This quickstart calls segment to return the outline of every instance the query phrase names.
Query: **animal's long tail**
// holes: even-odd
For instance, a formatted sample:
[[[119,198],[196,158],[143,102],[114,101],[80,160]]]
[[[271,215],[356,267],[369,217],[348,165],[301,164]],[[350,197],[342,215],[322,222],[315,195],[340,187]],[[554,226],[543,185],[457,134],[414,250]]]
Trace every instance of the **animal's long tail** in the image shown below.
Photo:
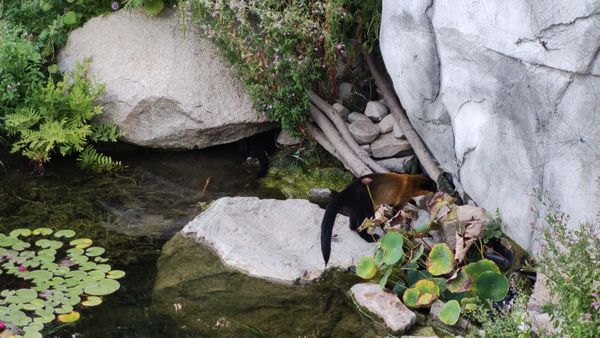
[[[324,260],[326,266],[330,257],[331,247],[332,232],[336,217],[341,208],[344,206],[343,203],[344,197],[348,192],[345,190],[336,195],[328,204],[322,221],[321,228],[321,249]]]

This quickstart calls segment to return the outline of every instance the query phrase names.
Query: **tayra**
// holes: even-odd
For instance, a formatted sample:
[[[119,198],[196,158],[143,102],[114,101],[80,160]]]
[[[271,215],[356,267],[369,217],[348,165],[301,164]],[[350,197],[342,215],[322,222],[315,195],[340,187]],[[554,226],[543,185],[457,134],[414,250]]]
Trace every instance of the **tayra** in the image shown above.
[[[336,216],[342,210],[348,214],[350,219],[350,228],[356,231],[365,219],[374,216],[374,205],[387,204],[396,207],[408,202],[410,198],[436,191],[436,183],[426,176],[391,173],[374,173],[356,179],[330,201],[326,209],[321,226],[321,250],[326,265],[330,257],[332,232]],[[373,238],[365,230],[358,234],[366,240],[372,242]]]

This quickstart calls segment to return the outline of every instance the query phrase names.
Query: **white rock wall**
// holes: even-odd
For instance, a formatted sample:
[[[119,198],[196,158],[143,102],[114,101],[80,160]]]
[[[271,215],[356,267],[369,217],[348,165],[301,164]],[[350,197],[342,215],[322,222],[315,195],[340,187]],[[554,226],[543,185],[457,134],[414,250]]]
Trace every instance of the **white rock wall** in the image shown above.
[[[434,155],[447,171],[459,176],[466,192],[481,206],[491,211],[499,208],[508,226],[505,231],[525,248],[535,251],[535,235],[529,223],[534,218],[529,208],[536,207],[537,198],[533,188],[544,190],[571,215],[574,223],[591,217],[600,207],[600,191],[595,180],[600,173],[600,1],[594,1],[455,0],[400,1],[384,0],[380,38],[385,63],[398,95],[412,122]]]

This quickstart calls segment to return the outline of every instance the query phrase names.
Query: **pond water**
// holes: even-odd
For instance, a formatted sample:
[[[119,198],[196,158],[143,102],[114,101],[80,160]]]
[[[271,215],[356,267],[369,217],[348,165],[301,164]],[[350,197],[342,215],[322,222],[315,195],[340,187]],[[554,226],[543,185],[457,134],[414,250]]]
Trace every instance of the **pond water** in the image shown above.
[[[112,156],[127,163],[128,169],[116,175],[95,175],[78,170],[73,160],[57,160],[47,167],[44,176],[34,174],[25,160],[0,154],[0,232],[6,233],[15,228],[47,226],[58,229],[70,228],[104,246],[114,268],[126,271],[127,276],[121,280],[122,288],[116,293],[106,297],[103,305],[82,311],[82,319],[73,325],[55,326],[44,332],[47,337],[246,337],[266,336],[313,337],[346,336],[369,336],[381,331],[381,326],[358,312],[344,292],[355,280],[350,276],[344,276],[335,283],[327,282],[309,286],[285,286],[247,277],[223,267],[210,251],[177,236],[171,240],[178,230],[201,211],[201,204],[223,196],[256,196],[264,198],[282,198],[281,192],[265,188],[254,178],[257,168],[243,163],[235,146],[225,146],[199,151],[177,152],[157,152],[124,146],[110,152]],[[176,287],[166,287],[165,276],[184,276]],[[195,251],[201,258],[195,261],[187,255]],[[155,286],[157,276],[161,276],[160,285]],[[163,245],[166,253],[161,257]]]

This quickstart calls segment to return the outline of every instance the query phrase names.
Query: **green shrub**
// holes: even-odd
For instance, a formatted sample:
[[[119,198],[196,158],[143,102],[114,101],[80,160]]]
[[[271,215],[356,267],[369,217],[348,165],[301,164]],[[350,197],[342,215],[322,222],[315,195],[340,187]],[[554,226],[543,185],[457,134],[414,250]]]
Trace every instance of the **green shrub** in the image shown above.
[[[308,90],[315,88],[321,79],[326,91],[330,95],[335,94],[335,68],[339,57],[355,54],[361,50],[356,47],[372,48],[376,38],[381,0],[332,0],[327,2],[302,0],[281,1],[277,0],[193,0],[192,12],[199,22],[202,29],[215,43],[231,63],[237,66],[240,75],[258,111],[265,112],[274,121],[290,132],[297,132],[298,125],[305,119],[308,108]]]
[[[515,297],[511,306],[507,307],[502,310],[497,310],[492,307],[491,303],[488,302],[486,307],[478,307],[471,313],[470,317],[478,322],[482,328],[473,328],[466,337],[471,338],[481,337],[492,338],[527,338],[532,337],[531,324],[528,319],[526,306],[527,302],[527,297],[523,293],[519,292],[519,296]]]
[[[89,18],[106,12],[111,11],[111,0],[11,0],[3,1],[0,10],[0,19],[4,19],[13,27],[17,27],[27,32],[32,44],[46,61],[52,61],[58,51],[66,42],[69,32],[79,26]]]
[[[555,205],[542,201],[550,212],[545,215],[538,229],[541,233],[542,239],[542,245],[539,260],[539,271],[545,274],[548,279],[548,288],[558,302],[546,307],[552,318],[554,327],[558,329],[559,336],[582,337],[600,337],[600,224],[597,220],[593,222],[586,222],[574,228],[569,226],[569,217],[565,214]]]
[[[43,83],[44,77],[41,71],[41,64],[42,60],[41,56],[26,38],[26,33],[20,30],[9,27],[6,22],[0,20],[0,124],[6,114],[11,111],[19,104],[26,101],[39,86]]]

